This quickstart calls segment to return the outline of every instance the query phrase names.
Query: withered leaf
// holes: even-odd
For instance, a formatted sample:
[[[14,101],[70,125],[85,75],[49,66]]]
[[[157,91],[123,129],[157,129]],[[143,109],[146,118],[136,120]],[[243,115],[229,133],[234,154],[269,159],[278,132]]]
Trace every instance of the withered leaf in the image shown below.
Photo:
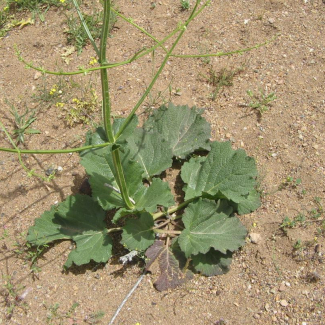
[[[146,270],[149,271],[153,264],[157,262],[160,270],[160,274],[157,280],[154,284],[158,291],[162,291],[175,288],[180,285],[181,285],[192,278],[192,273],[189,271],[182,272],[179,267],[179,263],[178,261],[172,252],[168,247],[164,245],[163,241],[155,241],[155,243],[146,251],[146,255],[149,260],[146,266]]]

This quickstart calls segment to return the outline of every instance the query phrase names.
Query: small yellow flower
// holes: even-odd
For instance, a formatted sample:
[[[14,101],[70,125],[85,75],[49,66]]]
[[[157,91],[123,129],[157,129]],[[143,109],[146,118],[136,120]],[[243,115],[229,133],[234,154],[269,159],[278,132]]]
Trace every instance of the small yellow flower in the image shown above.
[[[98,62],[96,58],[95,57],[91,57],[89,63],[89,65],[94,65]]]
[[[50,91],[49,93],[50,95],[54,95],[56,93],[57,89],[57,85],[56,84],[54,85],[53,86]]]
[[[3,8],[3,11],[8,11],[9,9],[9,7],[7,6]]]
[[[61,3],[65,3],[65,0],[60,0]]]
[[[56,105],[56,107],[58,107],[62,108],[64,105],[65,104],[61,102],[57,102]]]

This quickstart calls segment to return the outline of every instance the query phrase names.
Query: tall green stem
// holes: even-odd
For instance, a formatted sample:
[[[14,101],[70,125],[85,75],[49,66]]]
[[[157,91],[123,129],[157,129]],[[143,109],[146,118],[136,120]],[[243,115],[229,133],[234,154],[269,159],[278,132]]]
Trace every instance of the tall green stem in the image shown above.
[[[108,142],[114,143],[114,136],[112,131],[112,127],[110,118],[111,110],[110,102],[109,87],[107,69],[101,69],[101,75],[102,97],[102,114],[104,126],[105,131]],[[99,61],[101,66],[108,64],[106,56],[107,39],[109,34],[109,27],[111,8],[111,0],[104,0],[104,11],[103,24],[101,36],[101,40],[99,54]]]
[[[107,69],[102,69],[101,72],[102,100],[102,114],[106,136],[110,143],[114,143],[115,141],[114,135],[112,130],[111,117],[111,110],[109,90],[108,76]],[[112,154],[115,171],[115,177],[121,193],[122,198],[129,209],[132,209],[134,206],[129,197],[126,183],[120,157],[119,148],[113,148],[111,154]],[[101,36],[101,40],[99,54],[99,61],[101,66],[109,64],[108,63],[106,56],[107,39],[109,34],[109,30],[111,10],[111,0],[104,0],[104,11],[103,24]]]

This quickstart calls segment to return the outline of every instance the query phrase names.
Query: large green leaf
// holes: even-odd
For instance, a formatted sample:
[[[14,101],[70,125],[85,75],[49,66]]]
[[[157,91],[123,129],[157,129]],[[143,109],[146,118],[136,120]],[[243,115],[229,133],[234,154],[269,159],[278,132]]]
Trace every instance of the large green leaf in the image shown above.
[[[111,146],[103,148],[92,149],[81,153],[81,163],[85,168],[87,173],[90,177],[90,182],[94,199],[98,201],[105,211],[114,208],[127,208],[121,195],[113,172],[114,168],[111,150]],[[122,167],[123,168],[129,195],[135,202],[135,211],[141,211],[145,209],[149,212],[155,212],[158,204],[167,207],[174,204],[173,196],[167,183],[159,179],[154,179],[149,187],[145,186],[142,181],[142,177],[144,169],[138,162],[132,159],[132,154],[128,148],[125,148],[123,152],[120,152]],[[90,142],[98,142],[99,135],[97,133],[93,135],[94,140],[89,136]]]
[[[117,139],[117,143],[124,143],[126,139],[132,135],[136,129],[136,128],[138,124],[138,119],[137,115],[133,115],[132,119],[124,130],[120,137]],[[116,134],[119,130],[121,126],[124,122],[127,119],[123,118],[115,118],[113,124],[113,133]]]
[[[125,205],[121,196],[114,188],[118,190],[118,186],[116,182],[108,160],[109,158],[111,161],[111,146],[103,148],[89,150],[86,152],[81,153],[81,163],[85,168],[87,173],[90,177],[89,181],[92,189],[92,195],[94,199],[98,201],[98,202],[104,210],[108,210],[112,209],[116,207],[124,207]]]
[[[175,204],[174,198],[172,194],[168,183],[161,180],[162,179],[154,178],[152,182],[149,187],[143,186],[141,190],[134,194],[135,206],[136,210],[140,211],[144,209],[148,212],[155,212],[157,209],[157,205],[162,205],[160,206],[168,207]]]
[[[118,207],[126,207],[119,190],[114,174],[115,173],[112,155],[112,145],[106,146],[108,147],[92,149],[84,151],[80,154],[81,158],[81,162],[90,178],[89,182],[90,182],[94,199],[98,201],[101,206],[106,210]],[[126,147],[124,151],[120,153],[123,170],[127,185],[129,196],[132,197],[139,189],[142,185],[142,179],[143,169],[137,162],[130,159],[130,151]],[[99,129],[93,134],[88,136],[87,143],[99,144],[103,136],[103,130]]]
[[[146,212],[142,212],[137,219],[128,219],[123,229],[122,238],[121,243],[131,250],[143,251],[147,249],[148,247],[152,245],[155,239],[155,234],[153,230],[152,230],[154,226],[154,222],[153,218],[151,214]]]
[[[254,159],[246,155],[245,151],[240,149],[236,150],[232,150],[230,142],[213,142],[211,145],[211,150],[205,158],[200,157],[196,158],[192,158],[189,162],[184,164],[181,171],[182,180],[187,184],[184,188],[185,194],[185,200],[195,197],[199,197],[205,194],[219,198],[226,198],[238,203],[242,200],[242,196],[246,195],[254,189],[257,172]]]
[[[169,142],[173,155],[180,158],[186,158],[192,151],[199,149],[204,149],[209,150],[210,126],[206,120],[201,115],[203,111],[199,110],[194,107],[190,109],[188,106],[175,106],[171,103],[167,106],[162,106],[152,114],[144,124],[144,129],[147,131],[153,131],[160,133],[164,139]]]
[[[246,230],[237,217],[228,214],[229,211],[221,212],[221,210],[215,202],[205,199],[198,199],[192,203],[186,208],[182,219],[185,227],[178,239],[180,247],[187,257],[201,253],[206,254],[212,247],[225,255],[228,251],[234,251],[244,244],[246,235]]]
[[[148,132],[141,128],[135,130],[132,136],[127,139],[131,152],[130,158],[136,161],[143,167],[144,171],[143,178],[150,179],[153,175],[158,175],[165,170],[171,167],[173,154],[168,141],[166,141],[160,133],[154,131],[152,132]]]
[[[43,245],[47,243],[62,239],[70,239],[76,242],[76,249],[69,254],[68,259],[65,266],[69,267],[74,263],[77,265],[86,264],[93,260],[96,262],[106,262],[111,257],[112,243],[112,239],[107,233],[105,221],[105,211],[95,202],[89,196],[79,195],[74,196],[70,196],[63,202],[57,206],[52,206],[51,210],[44,212],[42,216],[35,221],[35,225],[29,228],[27,240],[34,245]]]
[[[165,182],[160,179],[154,178],[151,185],[147,187],[141,184],[138,191],[134,194],[135,206],[133,210],[130,210],[126,208],[122,208],[117,211],[112,220],[115,224],[119,219],[128,215],[135,214],[144,210],[148,212],[152,213],[156,211],[158,205],[165,207],[168,207],[175,204],[174,198],[171,192],[169,185]]]
[[[260,207],[261,203],[260,199],[260,195],[255,189],[248,194],[244,196],[242,196],[242,199],[237,203],[233,203],[234,210],[238,212],[239,215],[247,214],[255,210]]]
[[[227,254],[223,254],[211,248],[208,253],[204,254],[200,253],[192,256],[192,263],[195,270],[206,276],[210,276],[219,275],[229,272],[229,266],[232,260],[232,253],[227,251]]]

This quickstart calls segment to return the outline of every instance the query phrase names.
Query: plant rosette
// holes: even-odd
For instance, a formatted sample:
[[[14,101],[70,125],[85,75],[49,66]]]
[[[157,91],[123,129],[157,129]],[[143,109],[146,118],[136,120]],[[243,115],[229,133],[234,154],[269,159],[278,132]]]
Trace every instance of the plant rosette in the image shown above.
[[[137,127],[138,122],[135,115],[115,144],[100,148],[94,148],[81,152],[81,163],[88,174],[93,196],[79,195],[69,196],[65,201],[53,207],[42,215],[29,230],[27,241],[34,245],[43,245],[58,240],[68,239],[76,242],[76,247],[69,255],[64,267],[86,264],[92,260],[98,263],[104,263],[111,259],[114,242],[112,232],[121,232],[121,243],[130,251],[146,252],[146,270],[150,271],[155,263],[159,265],[160,273],[155,285],[158,290],[164,290],[175,287],[190,279],[193,272],[209,276],[220,274],[227,272],[234,252],[244,244],[247,231],[236,215],[250,213],[260,206],[259,196],[255,189],[257,172],[254,159],[247,156],[243,149],[232,150],[230,142],[210,141],[210,126],[202,116],[202,110],[170,104],[154,111],[144,123],[142,127]],[[177,206],[168,183],[163,180],[161,176],[164,171],[171,167],[175,158],[182,163],[180,175],[183,182],[184,200]],[[132,207],[127,206],[120,192],[112,154],[113,150],[119,150],[127,191]],[[104,129],[98,128],[95,132],[87,134],[86,145],[96,145],[106,142]],[[113,126],[114,134],[118,131],[125,119],[115,119]],[[107,228],[108,211],[116,211],[109,223],[117,226]]]

